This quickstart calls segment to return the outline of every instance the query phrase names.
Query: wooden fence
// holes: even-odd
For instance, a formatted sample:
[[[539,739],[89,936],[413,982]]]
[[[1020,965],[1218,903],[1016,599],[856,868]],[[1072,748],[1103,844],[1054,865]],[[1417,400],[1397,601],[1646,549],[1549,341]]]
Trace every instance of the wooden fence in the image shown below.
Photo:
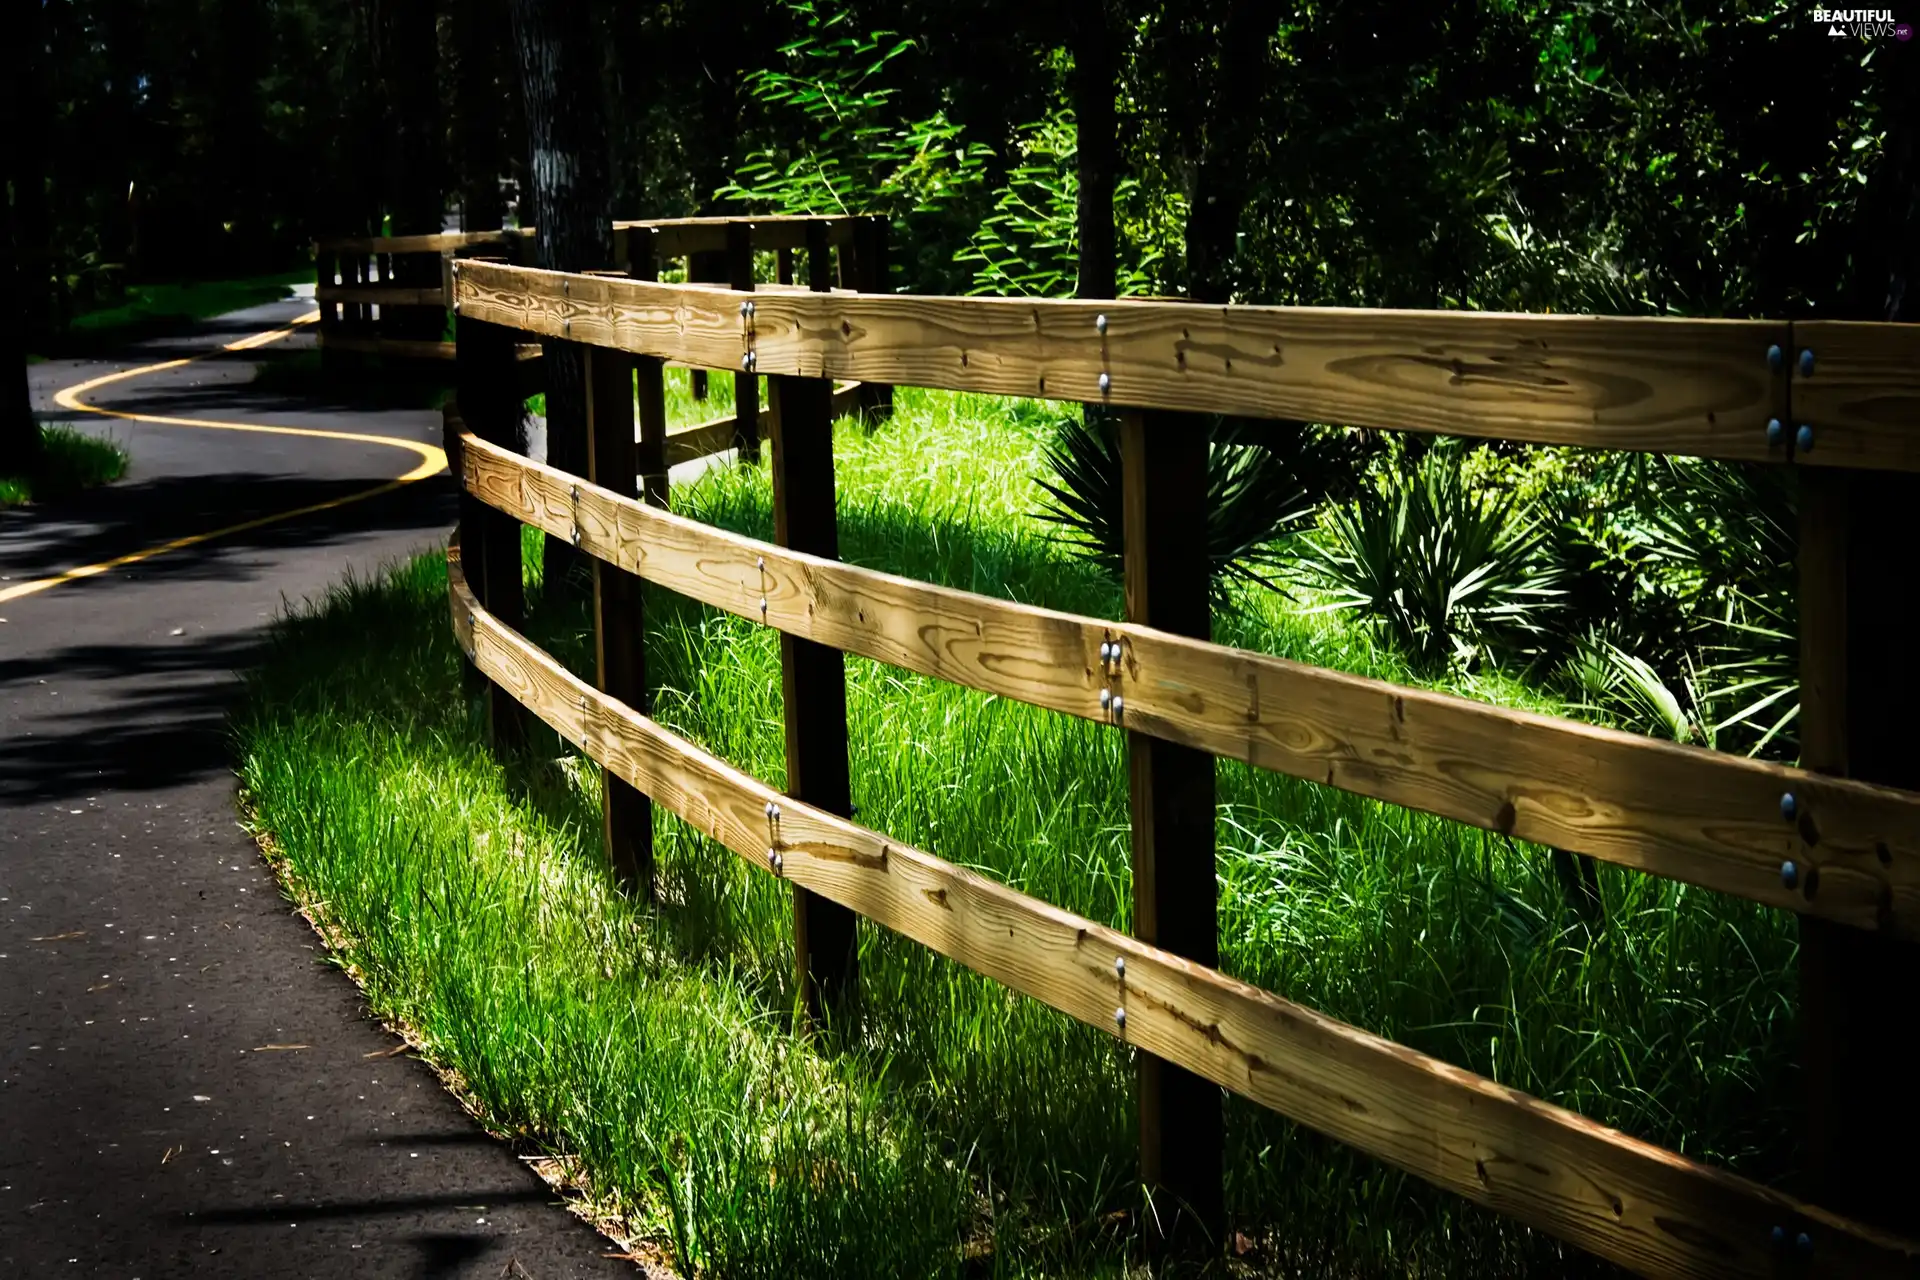
[[[410,236],[329,238],[315,242],[321,352],[413,361],[454,361],[457,344],[445,339],[454,261],[483,255],[526,266],[532,259],[532,228]],[[654,280],[667,263],[684,259],[687,280],[723,283],[734,289],[755,289],[755,254],[774,254],[776,282],[761,289],[794,289],[798,254],[805,254],[810,285],[824,279],[832,288],[887,293],[889,226],[883,215],[805,217],[701,218],[614,222],[617,273]],[[667,444],[668,465],[735,448],[751,458],[764,431],[757,372],[728,365],[735,378],[735,413],[674,434]],[[835,394],[874,418],[890,413],[891,389],[871,381],[845,385]],[[523,394],[543,389],[539,346],[522,344],[516,353]],[[709,370],[690,366],[694,399],[707,399]]]
[[[651,893],[651,804],[660,804],[794,889],[800,981],[811,1017],[830,1016],[853,989],[857,914],[1138,1047],[1146,1227],[1164,1241],[1221,1225],[1221,1087],[1458,1194],[1645,1274],[1696,1276],[1916,1276],[1920,1243],[1644,1142],[1233,979],[1216,969],[1213,760],[1217,755],[1801,914],[1804,925],[1911,951],[1920,930],[1920,793],[1847,777],[1846,745],[1876,731],[1856,694],[1891,672],[1861,668],[1847,629],[1862,602],[1818,581],[1912,564],[1915,539],[1894,547],[1848,539],[1843,483],[1920,470],[1920,331],[1878,325],[1642,319],[761,292],[458,263],[451,268],[461,341],[460,413],[449,417],[449,453],[466,495],[450,573],[453,630],[489,685],[496,742],[515,743],[526,708],[604,767],[608,848],[618,875]],[[1195,410],[1732,459],[1799,467],[1809,490],[1802,545],[1805,769],[1717,753],[1210,644],[1204,523],[1207,433]],[[1099,403],[1122,411],[1126,621],[1068,615],[851,566],[836,559],[830,390],[832,378]],[[850,821],[843,653],[1099,722],[1128,735],[1136,936],[1070,914]],[[648,719],[639,579],[780,631],[789,791],[778,793]],[[659,407],[646,393],[666,360],[771,374],[775,541],[761,543],[666,511]],[[495,370],[522,333],[586,344],[593,401],[589,476],[573,476],[515,455]],[[521,636],[520,524],[571,540],[596,562],[597,677],[584,682]],[[1875,1063],[1874,1097],[1905,1096],[1904,1061]],[[1815,1075],[1814,1089],[1858,1094],[1863,1082]],[[1857,990],[1874,975],[1842,971],[1835,988]],[[1808,1008],[1841,994],[1812,985]],[[639,371],[638,455],[632,387]]]

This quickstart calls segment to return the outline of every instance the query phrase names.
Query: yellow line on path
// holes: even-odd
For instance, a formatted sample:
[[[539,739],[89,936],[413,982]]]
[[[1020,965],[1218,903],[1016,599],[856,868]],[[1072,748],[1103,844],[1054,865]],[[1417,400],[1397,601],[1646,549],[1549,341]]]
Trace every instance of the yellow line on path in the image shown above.
[[[72,568],[48,577],[0,588],[0,604],[66,583],[98,575],[109,570],[224,537],[373,498],[434,475],[447,467],[444,452],[434,445],[383,435],[133,413],[100,407],[81,400],[84,394],[111,383],[183,367],[205,357],[197,356],[148,365],[97,377],[58,391],[54,401],[65,409],[151,424],[298,436],[381,445],[414,452],[422,461],[401,477],[354,493],[143,548],[101,562]],[[296,330],[291,327],[257,334],[225,345],[222,349],[231,352],[251,350],[291,336]],[[320,315],[317,310],[295,319],[294,326],[313,322]]]

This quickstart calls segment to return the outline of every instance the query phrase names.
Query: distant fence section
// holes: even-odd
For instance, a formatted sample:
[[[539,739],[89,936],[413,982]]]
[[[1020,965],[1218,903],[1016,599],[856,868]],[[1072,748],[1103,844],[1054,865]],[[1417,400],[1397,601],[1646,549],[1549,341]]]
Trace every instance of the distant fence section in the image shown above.
[[[458,259],[480,259],[525,266],[532,261],[532,228],[406,236],[328,238],[315,242],[319,340],[323,357],[343,355],[405,361],[455,361],[457,349],[452,333],[452,267]],[[686,282],[773,294],[792,290],[889,293],[889,220],[879,215],[721,217],[615,221],[613,227],[617,274],[654,281],[675,262]],[[668,465],[732,448],[751,457],[765,431],[757,369],[733,364],[703,366],[681,361],[690,371],[694,399],[707,399],[710,370],[727,370],[735,379],[735,412],[676,434],[668,449]],[[843,387],[840,398],[869,417],[891,412],[891,387],[871,379]],[[541,390],[540,346],[523,344],[516,353],[522,392]],[[772,281],[756,282],[761,268],[771,266]]]
[[[1903,946],[1920,937],[1920,792],[1761,761],[1328,670],[1209,642],[1206,440],[1197,410],[1796,466],[1811,480],[1920,470],[1920,327],[911,297],[861,292],[673,284],[461,261],[450,268],[462,347],[459,407],[448,415],[448,450],[465,496],[450,574],[453,631],[490,686],[491,729],[503,750],[522,741],[529,711],[605,768],[606,842],[617,874],[640,895],[652,893],[651,805],[660,804],[794,889],[799,981],[811,1017],[831,1017],[857,985],[856,918],[899,933],[1140,1049],[1140,1135],[1149,1235],[1221,1225],[1222,1087],[1462,1196],[1647,1275],[1915,1277],[1917,1242],[1659,1147],[1238,981],[1218,970],[1213,771],[1219,756],[1792,912],[1814,925]],[[832,446],[834,378],[1089,402],[1117,410],[1125,492],[1125,620],[1076,616],[899,577],[838,560]],[[1127,736],[1136,937],[1074,915],[852,821],[842,656],[847,653],[1088,720]],[[782,795],[649,718],[638,586],[644,580],[780,632],[789,790]],[[775,539],[764,543],[670,513],[655,387],[664,361],[769,374]],[[1846,541],[1846,506],[1827,502],[1802,528],[1803,732],[1821,742],[1883,731],[1860,712],[1843,724],[1824,690],[1900,678],[1845,642],[1845,604],[1818,574],[1910,590],[1918,538],[1897,547]],[[585,345],[594,406],[587,476],[574,476],[516,455],[498,371],[527,336]],[[598,671],[581,680],[521,635],[521,525],[569,540],[595,561]],[[1906,1061],[1875,1066],[1876,1097],[1902,1094]],[[1857,1092],[1867,1081],[1815,1077],[1815,1089]],[[1831,982],[1872,986],[1874,973],[1847,970]]]

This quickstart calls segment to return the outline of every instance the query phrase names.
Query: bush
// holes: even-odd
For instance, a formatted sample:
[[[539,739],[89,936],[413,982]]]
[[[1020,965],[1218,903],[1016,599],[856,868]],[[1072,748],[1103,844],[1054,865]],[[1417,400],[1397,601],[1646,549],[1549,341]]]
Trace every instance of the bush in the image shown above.
[[[1333,597],[1324,609],[1359,609],[1419,667],[1472,666],[1495,644],[1519,655],[1536,651],[1543,636],[1545,617],[1558,601],[1557,574],[1543,556],[1543,528],[1532,507],[1470,486],[1463,471],[1463,451],[1457,441],[1442,441],[1414,461],[1404,442],[1396,438],[1387,449],[1387,463],[1348,503],[1328,506],[1295,567],[1299,580]]]
[[[1337,448],[1317,436],[1301,435],[1302,448],[1291,455],[1250,443],[1246,428],[1234,420],[1211,418],[1206,509],[1211,592],[1216,609],[1230,606],[1230,584],[1235,578],[1278,590],[1279,540],[1306,520],[1326,481]],[[1099,410],[1090,410],[1087,416],[1064,418],[1044,456],[1057,481],[1041,477],[1037,482],[1050,498],[1039,517],[1071,531],[1069,541],[1117,579],[1123,574],[1124,496],[1116,420]]]

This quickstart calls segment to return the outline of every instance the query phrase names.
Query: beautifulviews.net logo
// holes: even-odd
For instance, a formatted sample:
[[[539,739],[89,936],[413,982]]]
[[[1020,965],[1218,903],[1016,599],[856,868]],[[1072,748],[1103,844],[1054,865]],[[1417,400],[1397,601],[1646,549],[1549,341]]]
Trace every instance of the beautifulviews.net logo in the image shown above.
[[[1816,8],[1813,15],[1816,23],[1825,27],[1829,36],[1835,38],[1893,38],[1900,41],[1909,41],[1913,35],[1913,25],[1908,22],[1896,21],[1892,9],[1832,9]]]

